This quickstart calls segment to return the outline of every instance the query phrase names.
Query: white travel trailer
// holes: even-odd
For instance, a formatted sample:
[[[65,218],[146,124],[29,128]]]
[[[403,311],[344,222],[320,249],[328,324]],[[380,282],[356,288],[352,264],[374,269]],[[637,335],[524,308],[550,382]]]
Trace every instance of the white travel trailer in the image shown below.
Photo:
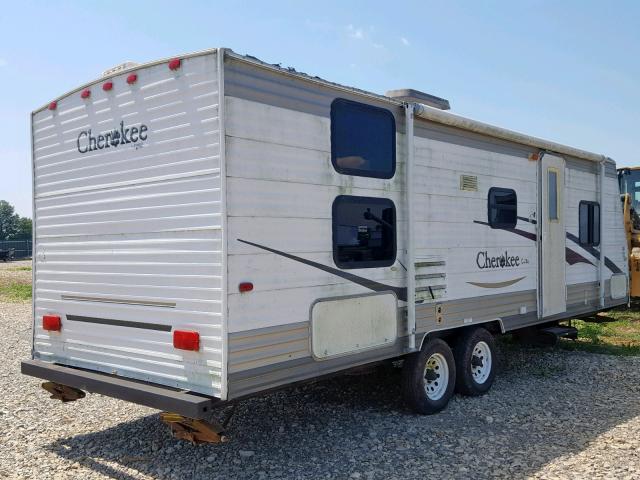
[[[472,396],[486,392],[493,382],[495,362],[493,335],[534,326],[564,332],[557,322],[627,303],[627,253],[615,164],[609,158],[446,113],[447,101],[410,90],[389,92],[384,96],[349,88],[220,49],[140,65],[129,65],[57,99],[32,114],[34,217],[34,314],[32,359],[22,363],[23,373],[51,381],[45,385],[58,398],[71,401],[87,390],[174,412],[188,431],[190,419],[203,419],[216,406],[264,391],[380,361],[404,358],[404,390],[409,404],[420,413],[442,410],[455,390]]]

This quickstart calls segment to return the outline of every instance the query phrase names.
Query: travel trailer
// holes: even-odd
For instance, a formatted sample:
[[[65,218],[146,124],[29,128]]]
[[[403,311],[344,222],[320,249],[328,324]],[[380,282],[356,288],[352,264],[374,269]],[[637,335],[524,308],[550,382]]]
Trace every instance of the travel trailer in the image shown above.
[[[627,248],[615,163],[606,157],[450,114],[447,101],[412,90],[397,90],[381,95],[339,85],[220,48],[142,65],[130,64],[56,99],[32,114],[34,218],[34,313],[32,359],[22,362],[23,373],[44,379],[53,397],[66,401],[81,398],[87,390],[171,412],[164,417],[183,438],[203,439],[209,413],[217,407],[259,393],[377,362],[404,359],[403,390],[408,404],[418,413],[434,413],[444,408],[454,392],[477,396],[489,390],[495,375],[494,335],[535,327],[557,335],[570,330],[557,323],[628,302]]]

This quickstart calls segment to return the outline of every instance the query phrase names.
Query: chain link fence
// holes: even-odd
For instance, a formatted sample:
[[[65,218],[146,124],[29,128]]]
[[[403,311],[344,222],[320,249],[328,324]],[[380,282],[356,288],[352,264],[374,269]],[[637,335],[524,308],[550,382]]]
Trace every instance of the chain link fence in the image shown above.
[[[32,255],[32,240],[27,240],[5,241],[0,240],[0,252],[5,252],[13,250],[13,259],[19,259],[30,258]]]

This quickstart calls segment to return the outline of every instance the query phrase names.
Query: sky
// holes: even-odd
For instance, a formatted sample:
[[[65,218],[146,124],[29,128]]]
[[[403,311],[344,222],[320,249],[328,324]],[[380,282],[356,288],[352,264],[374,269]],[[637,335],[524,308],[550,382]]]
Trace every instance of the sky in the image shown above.
[[[621,166],[640,165],[640,1],[430,1],[271,1],[247,2],[146,1],[10,2],[5,0],[0,7],[0,197],[14,204],[19,215],[31,217],[30,112],[66,92],[99,77],[104,70],[127,60],[144,62],[214,47],[226,47],[333,81],[378,93],[397,88],[413,88],[449,99],[454,113],[522,132],[610,156]]]

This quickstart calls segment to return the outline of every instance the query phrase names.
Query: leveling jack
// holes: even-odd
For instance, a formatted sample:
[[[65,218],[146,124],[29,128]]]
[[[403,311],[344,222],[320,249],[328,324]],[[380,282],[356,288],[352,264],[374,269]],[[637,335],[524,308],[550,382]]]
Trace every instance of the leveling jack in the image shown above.
[[[40,386],[44,389],[51,394],[50,398],[60,400],[64,403],[73,401],[84,398],[86,395],[84,391],[71,387],[53,382],[45,382]]]
[[[215,421],[209,421],[189,418],[176,413],[162,412],[160,415],[161,420],[169,426],[174,437],[182,440],[186,440],[194,444],[203,443],[222,443],[228,441],[228,438],[223,434],[233,414],[233,410],[222,424]]]

